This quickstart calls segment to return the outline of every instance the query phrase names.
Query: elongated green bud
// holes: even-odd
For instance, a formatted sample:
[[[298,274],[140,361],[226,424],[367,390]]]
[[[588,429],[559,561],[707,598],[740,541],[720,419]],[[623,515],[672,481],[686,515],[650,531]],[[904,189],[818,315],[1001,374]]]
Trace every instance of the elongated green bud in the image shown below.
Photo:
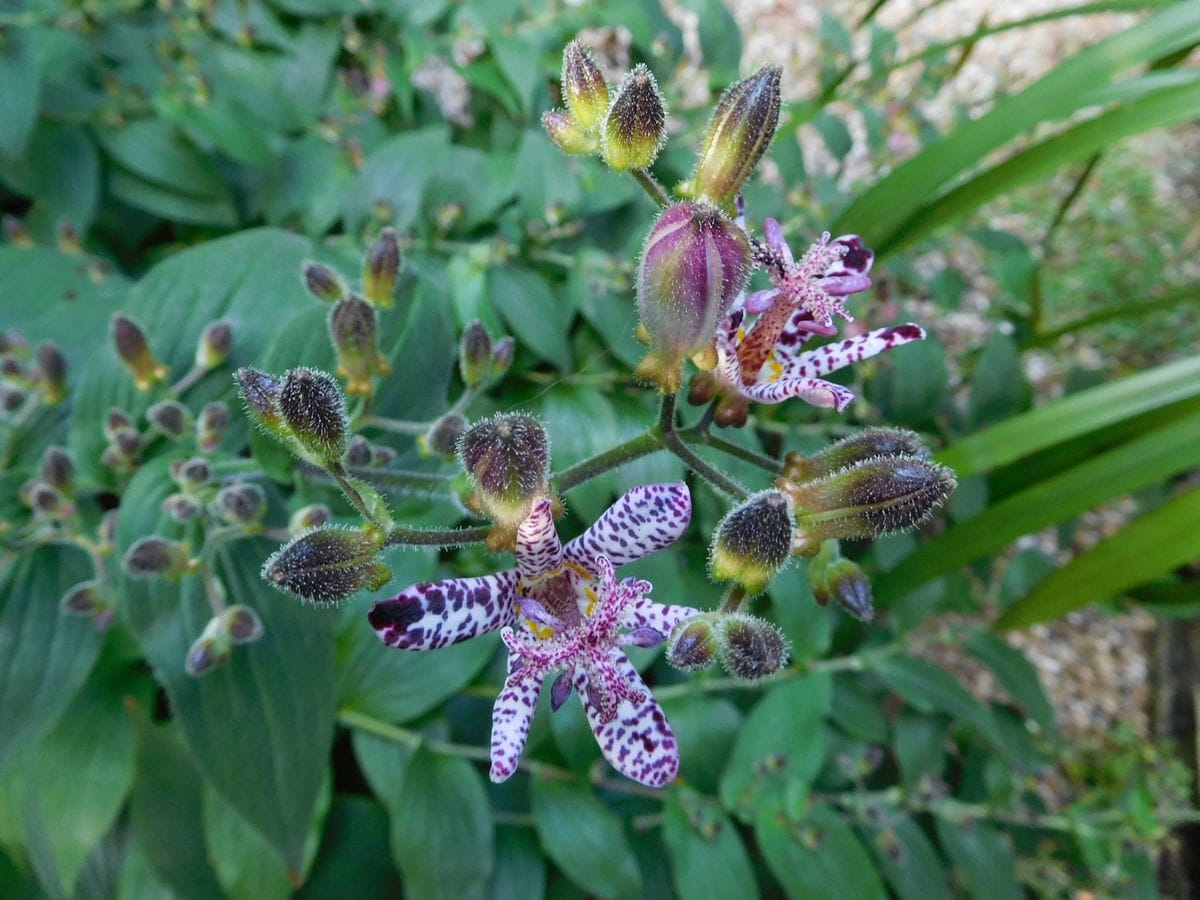
[[[118,358],[123,362],[133,376],[136,387],[142,391],[148,390],[153,383],[167,379],[167,369],[155,357],[147,342],[143,329],[132,319],[120,313],[115,313],[111,319],[110,328],[113,345]]]
[[[713,663],[718,657],[720,649],[713,625],[714,615],[702,615],[677,624],[668,639],[666,657],[669,664],[675,668],[685,671],[693,672],[703,670]]]
[[[293,537],[324,525],[331,519],[332,513],[328,506],[321,504],[312,504],[303,507],[294,512],[289,520],[288,529],[289,535]]]
[[[39,473],[41,480],[53,487],[67,497],[72,496],[74,492],[74,486],[75,466],[69,453],[61,447],[51,446],[44,452],[41,462]]]
[[[378,345],[376,312],[373,306],[361,298],[353,295],[347,295],[337,301],[330,313],[328,325],[331,339],[338,359],[337,374],[347,379],[347,394],[370,397],[373,393],[372,376],[390,374],[391,369],[385,357],[380,353]]]
[[[197,345],[195,364],[199,369],[210,370],[222,364],[227,358],[232,347],[233,337],[233,329],[229,322],[217,321],[209,324],[205,329]]]
[[[391,570],[375,559],[382,541],[361,531],[331,527],[324,527],[301,535],[279,549],[264,563],[263,578],[280,589],[317,604],[334,604],[359,591],[379,589],[391,579]]]
[[[231,658],[232,642],[222,627],[220,617],[215,617],[208,622],[202,634],[190,647],[185,658],[185,671],[192,677],[200,677],[225,664]]]
[[[777,127],[780,110],[780,69],[774,65],[759,70],[756,74],[730,87],[721,98],[709,123],[692,177],[683,187],[684,196],[702,199],[724,208],[730,206],[768,147]]]
[[[710,574],[715,580],[735,582],[750,596],[760,593],[790,559],[795,521],[791,499],[782,490],[770,489],[752,496],[729,512],[717,527],[710,552]]]
[[[347,416],[344,398],[336,382],[327,374],[314,369],[302,367],[288,371],[278,398],[278,409],[291,434],[296,447],[306,460],[326,468],[339,464],[346,447]]]
[[[602,157],[610,167],[617,170],[644,169],[652,165],[666,138],[666,111],[665,104],[652,72],[643,64],[639,64],[625,77],[608,112],[602,135]]]
[[[146,412],[147,419],[153,429],[163,435],[173,440],[182,439],[190,430],[193,423],[190,411],[180,403],[169,399],[153,405]]]
[[[264,633],[264,629],[260,619],[256,612],[252,609],[243,605],[234,605],[229,607],[218,617],[221,630],[232,643],[237,644],[251,643],[260,639]]]
[[[123,559],[124,568],[129,575],[140,578],[157,577],[176,578],[188,571],[192,567],[187,547],[181,543],[170,541],[158,536],[146,536],[136,541],[126,553]]]
[[[365,299],[370,304],[384,308],[392,307],[400,269],[401,257],[396,234],[394,228],[388,227],[382,230],[366,254],[363,269],[363,291]]]
[[[855,618],[864,623],[872,621],[874,614],[871,585],[861,568],[851,560],[839,557],[830,561],[825,566],[818,566],[810,563],[808,576],[815,600],[823,606],[832,601],[839,603]]]
[[[948,468],[927,460],[909,457],[882,457],[864,461],[818,480],[799,485],[781,480],[780,485],[794,500],[797,526],[792,552],[808,556],[816,555],[822,541],[838,538],[866,538],[908,530],[917,526],[946,501],[956,486],[955,474]]]
[[[541,119],[544,130],[553,143],[563,152],[572,155],[590,155],[600,151],[600,140],[598,134],[583,128],[568,111],[555,109],[544,112]]]
[[[529,416],[517,414],[501,414],[473,425],[463,436],[459,448],[460,458],[475,489],[475,494],[484,510],[498,523],[515,527],[527,517],[534,501],[549,492],[549,476],[550,454],[546,432],[538,421]]]
[[[39,346],[37,352],[37,386],[47,404],[56,405],[65,397],[67,385],[67,364],[64,356],[56,344],[47,340]]]
[[[805,457],[795,452],[789,453],[785,458],[782,477],[793,482],[800,483],[820,478],[867,459],[886,457],[905,456],[928,458],[930,452],[916,433],[905,429],[885,427],[869,428],[834,443],[810,457]]]
[[[340,275],[333,268],[315,261],[307,260],[302,263],[301,271],[304,284],[307,289],[313,296],[322,301],[331,303],[335,302],[348,292],[348,287]]]
[[[584,129],[593,129],[604,120],[609,108],[609,97],[607,85],[602,72],[595,62],[590,50],[578,41],[570,41],[563,50],[562,83],[563,98],[575,120]]]
[[[249,367],[243,367],[233,374],[247,413],[259,426],[263,431],[277,439],[287,442],[290,437],[290,431],[279,408],[279,401],[284,382],[274,376]]]
[[[422,453],[450,459],[454,457],[460,439],[467,426],[467,420],[459,413],[450,413],[438,419],[425,434],[421,435],[417,442]]]
[[[260,530],[261,521],[266,511],[266,497],[261,487],[255,484],[241,483],[226,486],[219,491],[214,502],[215,509],[220,517],[228,524],[238,526],[248,531]]]
[[[492,376],[492,340],[486,328],[480,320],[474,320],[466,326],[460,339],[459,354],[459,367],[462,380],[467,387],[471,387]]]
[[[508,371],[514,361],[516,341],[512,336],[504,336],[497,341],[494,346],[491,359],[491,378],[497,380],[503,377]]]
[[[218,400],[205,405],[202,409],[196,423],[197,441],[199,448],[206,452],[213,452],[218,448],[223,438],[225,430],[230,424],[231,418],[228,405]]]

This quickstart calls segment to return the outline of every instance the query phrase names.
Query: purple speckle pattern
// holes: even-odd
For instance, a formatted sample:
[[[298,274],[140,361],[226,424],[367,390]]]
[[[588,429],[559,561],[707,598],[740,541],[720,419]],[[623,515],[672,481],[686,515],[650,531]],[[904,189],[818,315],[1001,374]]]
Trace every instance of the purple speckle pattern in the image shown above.
[[[691,500],[686,484],[679,482],[635,487],[626,492],[586,531],[568,544],[565,551],[567,558],[592,571],[591,560],[603,555],[616,567],[632,562],[667,546],[679,538],[687,528],[691,518]]]
[[[649,628],[665,636],[669,636],[671,632],[678,623],[698,615],[700,611],[686,606],[662,604],[655,601],[646,596],[639,596],[627,605],[622,618],[622,625],[631,630],[642,628]]]
[[[494,630],[514,620],[517,579],[516,570],[507,570],[492,575],[418,583],[389,599],[374,603],[367,617],[380,639],[387,645],[401,649],[418,650],[438,649]]]
[[[535,503],[529,515],[518,528],[515,552],[518,572],[522,580],[526,582],[535,580],[561,567],[563,560],[563,548],[555,528],[551,501],[544,498]]]
[[[744,387],[742,393],[755,402],[774,404],[790,398],[799,398],[814,406],[833,409],[840,412],[854,399],[855,395],[851,390],[836,384],[816,378],[790,378],[758,383]]]
[[[490,777],[493,782],[504,782],[516,772],[527,738],[528,732],[535,710],[543,678],[523,677],[521,673],[522,666],[516,665],[522,657],[514,655],[509,658],[509,673],[493,708],[493,726],[491,738],[491,758]]]

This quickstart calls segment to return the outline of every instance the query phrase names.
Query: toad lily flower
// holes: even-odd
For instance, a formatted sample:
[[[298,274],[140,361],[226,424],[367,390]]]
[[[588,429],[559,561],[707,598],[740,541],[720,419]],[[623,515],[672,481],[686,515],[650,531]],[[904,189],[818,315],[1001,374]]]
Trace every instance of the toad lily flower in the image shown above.
[[[508,676],[492,712],[491,778],[499,783],[515,773],[543,683],[553,672],[561,672],[551,686],[551,706],[557,710],[575,689],[605,758],[619,771],[642,784],[659,787],[674,779],[679,764],[677,743],[661,709],[619,645],[652,646],[665,640],[676,624],[698,614],[693,608],[660,604],[646,596],[652,586],[636,578],[616,579],[615,568],[667,546],[681,536],[690,521],[691,504],[687,486],[680,483],[642,486],[629,490],[580,536],[563,546],[555,531],[550,499],[539,500],[517,530],[516,567],[492,575],[416,584],[394,597],[375,604],[368,616],[380,639],[390,646],[414,650],[435,649],[498,629],[509,650]]]
[[[846,235],[832,240],[827,232],[797,263],[776,220],[767,218],[764,229],[768,243],[756,245],[756,260],[767,269],[773,288],[738,297],[718,327],[715,341],[718,363],[712,374],[701,374],[692,386],[692,402],[705,403],[716,392],[726,398],[717,412],[718,424],[744,424],[748,402],[777,403],[796,396],[815,406],[842,410],[855,398],[852,390],[821,379],[827,374],[896,346],[926,337],[923,329],[913,323],[876,330],[804,352],[800,349],[812,335],[831,336],[837,333],[833,316],[853,321],[841,298],[866,289],[871,283],[868,275],[874,256],[857,235]]]

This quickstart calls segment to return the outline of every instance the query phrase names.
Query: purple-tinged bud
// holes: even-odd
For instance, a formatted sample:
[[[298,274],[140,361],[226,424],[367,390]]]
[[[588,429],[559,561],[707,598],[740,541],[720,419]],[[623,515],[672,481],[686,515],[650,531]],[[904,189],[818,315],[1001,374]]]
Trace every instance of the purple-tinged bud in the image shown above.
[[[377,590],[391,579],[391,571],[375,558],[381,546],[380,540],[361,531],[331,527],[325,527],[301,535],[279,549],[263,565],[263,578],[280,589],[317,604],[334,604],[357,592]]]
[[[42,481],[36,481],[25,484],[20,492],[21,499],[41,518],[56,520],[65,518],[74,513],[74,506],[65,498],[61,492],[52,486]]]
[[[51,446],[44,452],[41,462],[39,471],[40,479],[66,496],[73,496],[74,486],[75,466],[69,453],[61,447]]]
[[[263,636],[264,629],[260,619],[256,612],[252,609],[243,605],[234,605],[229,607],[219,617],[221,630],[230,641],[235,644],[242,644],[255,642]]]
[[[881,457],[863,461],[818,480],[799,485],[780,479],[779,486],[791,496],[795,505],[797,528],[793,544],[793,553],[808,556],[816,555],[822,541],[839,538],[865,538],[909,530],[925,520],[950,497],[958,482],[950,469],[930,461],[911,457]]]
[[[318,370],[302,367],[290,370],[286,375],[278,400],[278,409],[289,430],[296,448],[303,458],[325,469],[339,464],[346,447],[347,412],[344,398],[336,382],[327,374]]]
[[[666,656],[668,663],[675,668],[685,671],[693,672],[705,669],[717,658],[720,650],[714,628],[712,615],[703,615],[677,624],[670,635]]]
[[[0,410],[7,413],[15,412],[23,406],[27,399],[28,393],[20,388],[7,384],[0,384]]]
[[[37,385],[46,403],[56,405],[65,397],[67,382],[67,364],[65,358],[57,346],[53,342],[47,341],[41,344],[37,351]]]
[[[26,368],[18,359],[6,356],[0,363],[0,375],[9,380],[23,384],[32,384],[32,379]]]
[[[104,421],[104,434],[108,443],[114,443],[117,432],[123,429],[132,429],[134,424],[130,415],[122,409],[113,407],[109,409]]]
[[[180,440],[189,432],[193,423],[190,411],[180,403],[171,399],[154,404],[147,410],[146,415],[148,421],[154,430],[173,440]]]
[[[147,536],[137,540],[128,550],[123,559],[124,568],[129,575],[138,578],[146,578],[160,576],[174,579],[191,569],[191,561],[186,546],[180,543],[170,541],[158,536]]]
[[[60,601],[60,608],[63,613],[79,615],[92,615],[98,606],[102,604],[102,583],[93,579],[73,585],[65,594]]]
[[[213,452],[218,448],[223,438],[225,430],[230,424],[231,418],[228,405],[218,400],[205,405],[202,409],[196,423],[198,447],[205,452]]]
[[[208,462],[201,457],[194,457],[188,460],[174,460],[170,467],[172,478],[185,490],[194,491],[208,482],[211,476],[210,468]]]
[[[282,381],[276,377],[250,367],[244,367],[235,372],[234,376],[247,413],[265,433],[285,442],[291,437],[290,432],[279,408],[279,401],[283,385]]]
[[[563,152],[572,155],[590,155],[600,151],[600,142],[598,134],[583,128],[569,112],[553,108],[543,113],[541,120],[544,130],[553,143]]]
[[[459,448],[460,457],[474,488],[481,506],[498,523],[515,527],[527,517],[534,501],[549,492],[550,451],[546,432],[538,421],[527,415],[501,414],[476,424],[464,433]]]
[[[167,368],[157,360],[148,344],[143,329],[132,319],[120,313],[115,313],[112,318],[110,324],[111,337],[116,354],[133,375],[136,387],[142,391],[148,390],[155,381],[164,381],[167,377]]]
[[[760,593],[790,559],[795,522],[791,499],[780,489],[768,489],[752,496],[730,511],[717,526],[710,551],[709,566],[710,574],[715,580],[736,582],[749,597]]]
[[[386,376],[391,370],[386,358],[381,354],[378,347],[376,313],[372,305],[361,298],[353,295],[347,295],[337,301],[330,313],[328,325],[331,340],[338,359],[337,374],[347,379],[347,394],[368,397],[373,394],[372,377],[376,374]]]
[[[425,434],[421,435],[417,441],[422,454],[438,456],[449,459],[454,457],[459,442],[467,426],[465,417],[457,413],[449,413],[438,419]]]
[[[899,428],[880,427],[867,429],[832,444],[810,457],[805,457],[794,451],[785,457],[782,477],[792,482],[801,483],[823,477],[867,459],[906,456],[925,459],[929,457],[929,451],[915,432]]]
[[[201,517],[204,512],[204,506],[202,502],[192,495],[181,493],[174,493],[165,498],[162,503],[162,508],[174,521],[181,522],[193,521]]]
[[[516,344],[515,339],[510,336],[504,336],[497,341],[493,348],[491,360],[491,370],[490,377],[495,380],[502,378],[509,370],[514,360]]]
[[[307,260],[302,263],[302,278],[306,288],[313,296],[320,300],[331,303],[335,302],[348,292],[348,287],[339,274],[329,266],[311,260]]]
[[[832,600],[838,602],[855,618],[864,623],[872,621],[874,616],[871,585],[865,574],[857,564],[847,558],[837,558],[821,566],[810,564],[808,576],[814,597],[820,605],[825,606]]]
[[[310,504],[299,509],[290,516],[288,527],[289,535],[293,537],[324,525],[329,522],[332,516],[330,508],[323,504]]]
[[[227,485],[219,491],[214,502],[217,513],[226,523],[252,531],[259,530],[262,519],[266,511],[266,497],[262,488],[255,484],[245,483]]]
[[[36,246],[22,219],[12,214],[5,214],[0,221],[5,235],[10,242],[19,248],[28,249]]]
[[[103,514],[97,530],[97,534],[101,552],[111,553],[115,543],[118,520],[118,510],[114,509]]]
[[[574,668],[573,666],[560,673],[553,683],[551,689],[551,709],[555,712],[565,703],[570,696],[573,689]]]
[[[564,49],[561,81],[563,98],[576,122],[585,130],[592,130],[605,119],[609,106],[608,88],[602,72],[595,62],[590,49],[577,41],[571,41]]]
[[[686,196],[707,201],[724,208],[731,204],[765,152],[775,132],[779,120],[781,98],[780,83],[781,72],[778,66],[769,66],[761,69],[754,75],[730,87],[721,98],[709,122],[693,174],[682,190]]]
[[[217,321],[208,325],[202,334],[197,346],[195,361],[196,367],[205,370],[210,370],[222,364],[227,358],[232,347],[233,339],[233,329],[229,322]]]
[[[719,618],[715,627],[721,660],[727,671],[735,677],[752,681],[756,681],[776,673],[785,667],[788,661],[789,652],[786,640],[777,626],[765,620],[742,613],[731,613]]]
[[[347,448],[343,457],[343,462],[346,466],[354,468],[371,466],[373,457],[372,444],[360,435],[354,435],[347,441]]]
[[[686,202],[665,208],[652,228],[642,254],[637,279],[637,303],[642,323],[650,338],[651,352],[636,369],[639,376],[658,385],[670,394],[680,388],[682,359],[711,346],[717,321],[745,285],[751,271],[751,247],[744,231],[712,206]]]
[[[231,656],[231,649],[228,639],[222,635],[210,634],[210,628],[206,628],[204,634],[191,645],[185,658],[185,669],[188,675],[198,678],[225,664]]]
[[[14,330],[0,332],[0,354],[7,354],[11,353],[17,356],[23,356],[27,355],[30,347],[28,339],[24,337],[21,333]]]
[[[133,461],[137,460],[144,445],[143,436],[134,428],[119,428],[113,433],[112,444],[113,448],[127,461]]]
[[[485,326],[477,319],[466,325],[460,340],[459,351],[459,369],[464,384],[468,387],[472,387],[492,376],[492,355],[493,351],[491,338]]]
[[[602,157],[610,167],[617,170],[645,169],[652,165],[666,138],[666,107],[653,74],[643,63],[632,69],[622,82],[616,96],[608,110],[602,133]]]
[[[395,450],[385,445],[371,444],[372,455],[371,466],[375,468],[387,468],[396,462],[397,455]]]
[[[77,228],[73,223],[62,221],[56,227],[56,237],[58,248],[62,253],[69,255],[77,255],[82,253],[81,237]]]
[[[401,256],[396,234],[394,228],[388,227],[383,229],[365,255],[362,276],[364,297],[368,303],[383,308],[390,308],[393,303],[401,265]]]

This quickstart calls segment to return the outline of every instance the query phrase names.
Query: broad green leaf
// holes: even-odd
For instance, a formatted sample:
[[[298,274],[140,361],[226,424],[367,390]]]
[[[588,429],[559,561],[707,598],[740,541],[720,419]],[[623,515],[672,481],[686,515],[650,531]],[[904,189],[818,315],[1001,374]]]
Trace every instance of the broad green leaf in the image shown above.
[[[22,554],[0,571],[0,771],[16,761],[26,751],[38,744],[54,727],[82,687],[99,654],[102,639],[89,618],[61,614],[58,603],[71,586],[92,577],[92,571],[82,550],[48,547]]]
[[[749,818],[751,798],[765,785],[764,762],[774,763],[768,768],[781,770],[790,781],[808,782],[818,773],[825,758],[826,740],[822,721],[831,708],[832,680],[828,674],[812,674],[772,687],[750,712],[738,736],[720,785],[720,797],[725,807],[744,818]]]
[[[4,176],[17,190],[33,200],[33,207],[24,215],[31,232],[49,236],[60,222],[70,222],[82,233],[86,233],[96,215],[100,191],[100,162],[95,144],[87,128],[80,125],[69,125],[42,119],[33,131],[24,158],[9,167]]]
[[[759,812],[754,824],[754,833],[761,852],[773,876],[791,900],[885,900],[887,893],[870,857],[851,827],[833,810],[826,806],[815,806],[802,822],[789,821],[778,809],[765,808]]]
[[[214,200],[228,198],[228,187],[209,159],[181,135],[173,125],[162,119],[146,118],[127,123],[120,128],[98,132],[98,136],[104,151],[119,164],[145,182],[191,198]]]
[[[937,817],[935,822],[938,839],[943,849],[974,900],[1019,900],[1023,895],[1016,871],[1016,862],[1012,846],[1003,832],[984,822],[959,822]]]
[[[718,89],[722,89],[738,79],[741,60],[742,46],[740,30],[728,7],[719,0],[684,0],[682,5],[698,15],[698,34],[704,65],[708,71],[709,83]]]
[[[974,427],[1006,418],[1019,412],[1028,402],[1030,392],[1022,371],[1020,356],[1014,341],[1007,335],[997,332],[984,348],[977,361],[972,374],[968,408],[969,416]]]
[[[356,728],[352,733],[352,742],[356,761],[372,791],[391,813],[398,809],[406,775],[414,753],[414,748],[408,744],[402,744]]]
[[[735,826],[714,801],[704,798],[694,790],[680,786],[670,791],[664,804],[663,834],[669,854],[674,882],[683,900],[723,900],[736,897],[753,897],[759,894],[748,854]]]
[[[869,382],[868,396],[879,405],[884,419],[894,425],[920,426],[935,420],[948,386],[948,377],[943,348],[933,336],[900,348],[887,355],[886,364],[877,376]]]
[[[919,825],[910,817],[893,810],[881,812],[882,822],[861,826],[865,842],[875,858],[877,866],[899,900],[949,900],[950,896],[947,874],[935,849]]]
[[[512,897],[524,900],[539,900],[546,894],[547,866],[534,834],[528,828],[505,826],[496,829],[496,866],[490,893],[491,900],[507,900]]]
[[[519,100],[522,111],[528,116],[533,106],[535,96],[546,80],[541,61],[542,48],[529,39],[536,36],[538,32],[524,32],[517,36],[495,34],[489,37],[488,44],[499,67]]]
[[[309,879],[296,896],[305,900],[344,900],[348,884],[353,884],[357,894],[363,897],[396,897],[401,895],[400,878],[392,863],[388,843],[388,820],[386,811],[376,802],[364,797],[339,795],[334,798],[323,831],[322,842]]]
[[[903,710],[895,722],[895,752],[899,766],[902,785],[912,788],[926,775],[941,777],[945,761],[944,741],[949,728],[944,717],[918,714],[911,710]]]
[[[117,895],[120,900],[175,900],[177,895],[167,886],[154,870],[142,846],[134,834],[127,849],[120,876]]]
[[[1154,510],[1141,516],[1115,534],[1086,551],[1064,566],[1052,572],[1029,593],[1011,606],[995,624],[998,629],[1022,627],[1059,616],[1093,602],[1117,596],[1131,588],[1160,576],[1200,556],[1200,490],[1194,489],[1181,494]]]
[[[1000,638],[985,631],[979,631],[970,635],[964,643],[964,647],[992,671],[1000,685],[1018,705],[1027,717],[1031,719],[1047,734],[1053,734],[1056,729],[1054,711],[1040,682],[1037,671],[1021,652],[1012,647]]]
[[[663,698],[662,706],[679,745],[681,780],[701,791],[714,792],[719,782],[720,776],[742,725],[743,717],[738,708],[727,700],[706,696],[694,696],[675,699]]]
[[[426,184],[437,169],[439,161],[449,148],[449,133],[446,127],[436,126],[403,133],[391,138],[372,152],[359,172],[352,190],[344,196],[343,216],[348,232],[356,232],[381,209],[386,208],[386,221],[400,231],[406,231],[415,223],[420,213]]]
[[[29,35],[20,30],[6,29],[4,42],[0,47],[0,85],[5,86],[0,92],[0,157],[14,159],[21,156],[37,116],[42,83],[42,66]]]
[[[531,804],[537,832],[544,852],[575,884],[589,893],[604,898],[641,896],[640,874],[619,818],[598,799],[591,789],[579,784],[534,778],[531,783]]]
[[[429,750],[417,749],[409,765],[397,806],[391,813],[392,854],[404,877],[405,896],[420,900],[427,898],[445,898],[455,900],[485,896],[493,867],[494,828],[488,798],[479,774],[471,763],[463,759],[439,755]]]
[[[185,654],[212,616],[200,575],[186,576],[174,584],[161,579],[123,580],[122,611],[168,696],[182,736],[207,781],[281,853],[293,878],[302,877],[304,846],[315,812],[332,737],[336,687],[333,644],[334,616],[271,590],[259,575],[262,562],[276,545],[263,539],[246,539],[216,553],[214,570],[229,596],[257,610],[265,628],[262,640],[236,648],[227,664],[197,679],[184,671]],[[167,475],[166,459],[145,464],[126,489],[118,529],[119,553],[142,535],[173,533],[160,503],[175,488]]]
[[[1002,548],[1023,535],[1067,519],[1106,500],[1150,486],[1200,463],[1200,414],[1193,414],[1076,466],[1055,477],[1042,481],[989,507],[983,513],[954,526],[935,539],[921,545],[919,549],[878,579],[874,587],[879,598],[899,597],[926,582]]]
[[[236,209],[231,198],[224,196],[191,196],[118,169],[112,169],[108,176],[108,188],[114,197],[135,208],[169,220],[198,225],[207,225],[230,228],[238,224]]]
[[[870,665],[889,688],[898,694],[916,709],[923,712],[938,711],[949,713],[963,724],[971,726],[982,736],[999,747],[1001,742],[991,710],[964,689],[953,675],[924,660],[906,656],[891,656],[873,660]]]
[[[561,289],[552,289],[540,275],[529,269],[514,267],[497,267],[489,270],[488,289],[492,309],[506,321],[519,341],[534,354],[552,363],[561,371],[571,369],[572,362],[568,336],[575,310],[565,299]]]

